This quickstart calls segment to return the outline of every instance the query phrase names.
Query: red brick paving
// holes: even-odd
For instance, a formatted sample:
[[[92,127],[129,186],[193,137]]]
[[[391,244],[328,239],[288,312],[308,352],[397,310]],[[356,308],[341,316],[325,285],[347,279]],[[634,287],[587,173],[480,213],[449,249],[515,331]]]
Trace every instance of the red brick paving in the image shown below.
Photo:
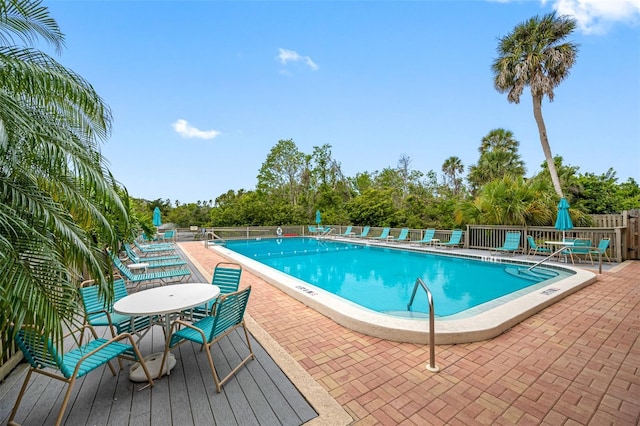
[[[524,321],[502,335],[490,340],[466,344],[436,346],[436,363],[442,370],[435,375],[424,368],[429,360],[429,346],[386,341],[349,330],[293,299],[247,271],[243,272],[242,283],[253,287],[248,312],[300,365],[338,401],[358,425],[420,425],[429,424],[474,425],[501,424],[544,425],[603,424],[638,425],[640,418],[640,260],[616,271],[603,274],[598,281]],[[181,247],[209,271],[224,258],[199,243],[182,243]]]

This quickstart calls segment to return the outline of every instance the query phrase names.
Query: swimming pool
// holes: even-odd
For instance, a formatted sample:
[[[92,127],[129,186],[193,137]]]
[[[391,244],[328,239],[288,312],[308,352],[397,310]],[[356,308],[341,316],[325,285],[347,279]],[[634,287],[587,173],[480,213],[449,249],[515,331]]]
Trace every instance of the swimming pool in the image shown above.
[[[435,306],[434,312],[437,317],[444,317],[461,313],[469,309],[506,296],[514,292],[545,282],[549,284],[572,275],[572,271],[537,268],[534,273],[526,272],[526,267],[508,264],[484,262],[476,259],[445,256],[429,253],[324,239],[299,237],[295,238],[228,241],[227,248],[371,310],[392,315],[413,316],[428,315],[429,308],[426,295],[418,293],[409,314],[407,307],[417,278],[421,278],[432,292]]]
[[[214,247],[225,256],[237,261],[275,286],[342,325],[364,333],[391,340],[425,343],[428,335],[424,319],[428,311],[425,294],[419,292],[411,312],[407,311],[406,306],[417,277],[421,277],[430,288],[434,296],[436,319],[436,343],[458,343],[480,340],[495,336],[548,305],[595,280],[595,274],[572,267],[544,268],[544,274],[552,279],[538,282],[511,276],[527,270],[530,262],[513,262],[502,256],[482,259],[482,255],[456,255],[449,251],[419,248],[403,244],[374,243],[370,241],[305,238],[264,239],[227,241],[227,247]],[[367,295],[365,302],[346,299],[361,294]],[[502,283],[503,279],[516,279],[507,288]],[[461,282],[450,281],[451,276],[462,278]],[[481,280],[482,274],[490,278]]]

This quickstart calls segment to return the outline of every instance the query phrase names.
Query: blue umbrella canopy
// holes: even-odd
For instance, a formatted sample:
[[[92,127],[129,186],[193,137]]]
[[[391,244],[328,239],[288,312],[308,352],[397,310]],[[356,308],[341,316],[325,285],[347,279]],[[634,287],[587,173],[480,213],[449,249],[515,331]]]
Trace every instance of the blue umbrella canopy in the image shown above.
[[[161,216],[161,212],[159,208],[157,207],[156,206],[153,212],[153,225],[157,227],[161,226],[162,224]]]
[[[573,228],[573,224],[571,218],[569,214],[569,204],[563,196],[560,200],[558,207],[558,212],[555,224],[555,228],[559,230],[563,231],[563,241],[564,239],[564,232]]]
[[[316,213],[316,223],[319,225],[321,222],[321,214],[320,210],[317,210]]]

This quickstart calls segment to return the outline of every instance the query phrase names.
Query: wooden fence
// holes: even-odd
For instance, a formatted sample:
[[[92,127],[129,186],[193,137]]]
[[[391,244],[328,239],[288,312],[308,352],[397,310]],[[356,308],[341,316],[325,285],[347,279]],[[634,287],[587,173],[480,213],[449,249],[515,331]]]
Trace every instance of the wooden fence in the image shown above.
[[[607,227],[620,229],[621,235],[621,240],[619,249],[622,251],[621,256],[623,260],[640,260],[640,209],[624,211],[620,214],[592,215],[596,227]]]

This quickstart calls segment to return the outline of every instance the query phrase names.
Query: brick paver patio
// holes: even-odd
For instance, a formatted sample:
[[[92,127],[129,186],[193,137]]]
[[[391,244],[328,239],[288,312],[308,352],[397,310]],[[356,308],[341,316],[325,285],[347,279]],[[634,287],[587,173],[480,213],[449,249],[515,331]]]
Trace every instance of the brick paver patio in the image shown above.
[[[504,424],[595,425],[608,424],[637,425],[640,417],[640,263],[635,260],[602,275],[597,282],[531,317],[494,339],[474,343],[436,347],[436,362],[442,371],[434,374],[424,369],[429,360],[429,346],[387,341],[363,335],[345,328],[288,296],[247,271],[243,272],[242,284],[253,288],[248,310],[251,317],[333,397],[353,417],[353,424],[412,425],[438,424],[469,425]],[[217,262],[225,259],[197,242],[180,244],[182,248],[210,274]]]

